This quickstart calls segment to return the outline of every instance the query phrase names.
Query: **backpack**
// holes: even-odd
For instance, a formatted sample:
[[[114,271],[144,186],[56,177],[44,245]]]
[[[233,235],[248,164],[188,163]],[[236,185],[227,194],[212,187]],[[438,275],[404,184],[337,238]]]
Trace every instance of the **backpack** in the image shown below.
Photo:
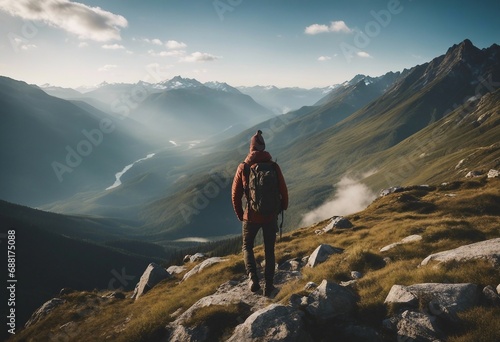
[[[247,205],[255,212],[262,215],[278,215],[281,210],[281,198],[279,184],[278,174],[275,167],[275,163],[271,162],[267,162],[263,163],[256,163],[251,166],[245,163],[244,164],[244,173],[247,180]]]

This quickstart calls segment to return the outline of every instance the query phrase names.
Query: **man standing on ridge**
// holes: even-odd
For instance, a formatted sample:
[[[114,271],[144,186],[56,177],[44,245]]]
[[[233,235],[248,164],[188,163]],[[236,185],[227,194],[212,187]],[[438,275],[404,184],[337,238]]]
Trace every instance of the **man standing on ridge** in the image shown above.
[[[271,156],[265,149],[265,144],[262,131],[258,130],[256,134],[250,140],[250,151],[244,162],[238,166],[232,185],[232,204],[235,212],[242,225],[243,245],[242,249],[246,271],[249,277],[249,287],[252,292],[256,292],[261,289],[258,276],[255,258],[253,250],[255,238],[261,227],[263,232],[265,255],[265,268],[264,275],[265,281],[264,296],[272,296],[274,289],[275,255],[274,251],[278,226],[278,214],[288,208],[288,193],[286,184],[280,168],[277,163],[273,162]],[[246,207],[244,211],[242,198],[245,194]]]

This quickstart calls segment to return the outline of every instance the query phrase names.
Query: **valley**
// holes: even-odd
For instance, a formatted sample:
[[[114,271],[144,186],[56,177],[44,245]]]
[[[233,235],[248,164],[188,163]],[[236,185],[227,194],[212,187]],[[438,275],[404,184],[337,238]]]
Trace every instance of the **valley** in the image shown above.
[[[200,81],[179,76],[156,83],[107,83],[85,93],[72,89],[33,85],[6,77],[0,77],[0,158],[6,162],[0,173],[0,225],[15,230],[25,246],[19,264],[28,265],[21,275],[25,281],[19,292],[26,298],[20,301],[25,313],[19,317],[24,322],[34,310],[64,287],[87,291],[107,289],[116,273],[123,272],[135,280],[122,285],[124,291],[130,291],[149,262],[167,263],[178,259],[187,250],[197,249],[213,254],[238,253],[241,225],[231,208],[230,193],[235,170],[248,153],[250,137],[259,129],[263,131],[267,149],[282,169],[290,191],[290,208],[285,214],[285,232],[288,240],[335,215],[353,215],[368,205],[382,189],[430,184],[458,183],[463,191],[477,185],[462,182],[472,170],[483,178],[489,170],[500,169],[500,47],[495,44],[481,50],[466,39],[428,62],[400,71],[388,71],[380,76],[357,75],[350,80],[324,88],[233,87],[225,83]],[[375,200],[356,223],[362,230],[372,225],[371,215],[380,215],[373,208],[385,200]],[[491,221],[498,218],[491,206],[486,209]],[[488,184],[487,191],[498,201],[494,186]],[[494,229],[488,228],[483,234],[495,238]],[[145,90],[137,97],[137,88]],[[345,237],[345,248],[351,246]]]

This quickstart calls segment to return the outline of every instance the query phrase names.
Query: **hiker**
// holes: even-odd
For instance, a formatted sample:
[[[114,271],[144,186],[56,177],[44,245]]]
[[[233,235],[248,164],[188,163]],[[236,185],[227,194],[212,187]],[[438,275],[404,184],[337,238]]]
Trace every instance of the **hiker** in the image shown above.
[[[265,255],[265,269],[264,276],[265,280],[264,295],[270,297],[275,290],[274,284],[275,256],[274,250],[278,228],[278,216],[280,212],[288,208],[288,193],[286,184],[280,168],[277,163],[273,162],[271,156],[265,149],[265,142],[262,136],[262,131],[258,130],[256,134],[250,140],[250,151],[244,162],[238,166],[232,185],[232,202],[235,213],[242,224],[243,245],[242,249],[246,271],[249,278],[249,287],[252,292],[256,292],[261,289],[253,250],[255,238],[261,227],[263,232]],[[266,195],[257,201],[255,193],[249,185],[250,179],[254,185],[255,173],[251,173],[259,169],[269,170],[274,177],[276,185],[269,187],[260,192]],[[245,195],[246,207],[243,211],[242,195]],[[270,187],[276,190],[268,190]],[[275,204],[268,204],[278,202]]]

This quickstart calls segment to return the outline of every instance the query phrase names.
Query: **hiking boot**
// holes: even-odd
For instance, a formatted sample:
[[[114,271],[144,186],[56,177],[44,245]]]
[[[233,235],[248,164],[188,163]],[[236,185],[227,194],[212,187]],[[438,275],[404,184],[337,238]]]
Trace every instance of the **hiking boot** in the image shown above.
[[[277,293],[278,289],[271,284],[266,284],[265,288],[264,289],[264,296],[271,298],[275,296]]]
[[[256,275],[252,275],[250,278],[249,284],[249,288],[251,292],[256,292],[260,290],[261,288],[258,277]]]

